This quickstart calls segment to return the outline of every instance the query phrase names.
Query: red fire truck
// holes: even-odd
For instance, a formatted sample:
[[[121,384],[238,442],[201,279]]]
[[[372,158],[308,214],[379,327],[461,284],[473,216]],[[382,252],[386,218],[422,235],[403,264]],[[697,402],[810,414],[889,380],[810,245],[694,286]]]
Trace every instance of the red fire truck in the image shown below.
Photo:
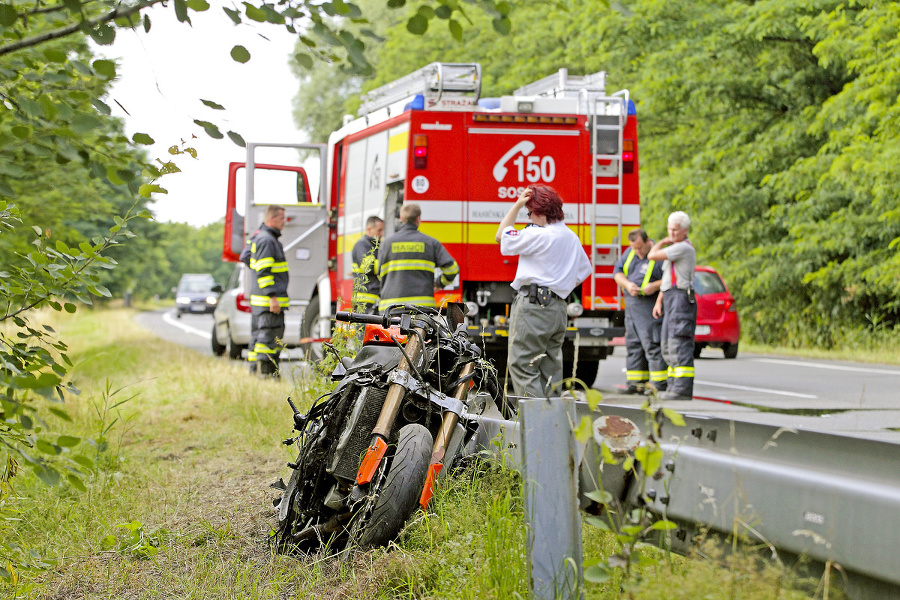
[[[303,167],[256,163],[258,153],[270,144],[248,144],[247,163],[231,163],[223,258],[235,261],[247,236],[258,224],[267,203],[285,205],[288,219],[283,238],[289,263],[291,303],[304,313],[302,333],[314,355],[321,351],[315,342],[329,336],[335,311],[349,309],[352,299],[351,249],[363,233],[366,218],[373,214],[385,219],[387,237],[392,233],[401,203],[412,200],[422,206],[422,231],[440,240],[461,266],[455,283],[435,294],[438,305],[454,299],[469,303],[469,332],[480,340],[502,374],[505,370],[508,317],[517,258],[502,256],[494,239],[499,222],[524,186],[540,182],[554,187],[564,200],[565,223],[579,236],[596,272],[569,297],[570,325],[564,350],[565,370],[592,384],[600,361],[611,352],[610,339],[624,335],[623,300],[613,278],[613,265],[627,245],[625,235],[640,224],[636,113],[627,91],[606,93],[606,72],[571,77],[565,69],[500,98],[480,98],[481,66],[475,63],[433,63],[407,76],[365,94],[358,118],[346,117],[344,126],[332,134],[327,144],[297,144],[290,147],[319,153],[319,196],[312,198],[308,173]],[[262,180],[280,182],[280,192],[262,191]],[[524,209],[517,222],[528,223]]]

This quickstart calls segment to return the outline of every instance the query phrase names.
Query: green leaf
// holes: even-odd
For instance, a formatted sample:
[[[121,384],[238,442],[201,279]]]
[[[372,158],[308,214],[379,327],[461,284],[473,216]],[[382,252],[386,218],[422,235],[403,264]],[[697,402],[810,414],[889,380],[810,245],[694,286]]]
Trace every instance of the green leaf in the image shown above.
[[[584,569],[584,579],[589,582],[594,583],[603,583],[608,581],[612,576],[612,570],[604,565],[593,565]]]
[[[245,8],[245,12],[248,18],[254,21],[261,23],[267,21],[267,13],[263,10],[249,4],[245,2],[244,4]]]
[[[114,27],[106,23],[102,23],[95,28],[89,31],[89,34],[96,43],[100,45],[111,45],[114,41],[116,36],[116,32]]]
[[[235,45],[231,51],[231,56],[235,61],[243,64],[249,61],[251,57],[249,51],[243,46],[239,45]]]
[[[68,422],[72,422],[72,418],[64,410],[54,407],[48,407],[49,411],[58,417]]]
[[[406,0],[388,0],[387,5],[387,7],[392,9],[401,8],[406,5]]]
[[[583,416],[578,425],[573,432],[576,439],[580,442],[585,442],[593,436],[593,420],[588,416]]]
[[[211,123],[205,121],[195,120],[194,119],[194,123],[204,128],[204,129],[209,136],[215,139],[222,139],[224,136],[219,130],[217,126]]]
[[[667,531],[677,529],[678,525],[674,522],[662,519],[664,520],[659,520],[653,523],[654,524],[650,527],[654,530]]]
[[[607,521],[599,517],[593,515],[589,515],[585,517],[585,522],[590,525],[603,531],[612,532],[612,529]]]
[[[61,435],[57,440],[57,445],[64,447],[74,447],[80,444],[82,440],[78,437],[65,435]]]
[[[204,0],[187,0],[187,6],[196,12],[203,12],[209,9],[210,7],[209,3]]]
[[[502,35],[507,35],[510,33],[512,26],[510,19],[506,17],[501,18],[492,20],[492,25],[495,31]]]
[[[179,22],[185,22],[189,24],[191,23],[190,19],[187,13],[187,2],[184,0],[174,0],[174,8],[176,16]]]
[[[66,312],[73,314],[75,313],[77,309],[76,305],[68,302],[65,302],[63,306]]]
[[[429,20],[435,17],[435,10],[431,6],[423,5],[418,8],[417,13],[426,19]]]
[[[61,453],[61,448],[58,446],[47,441],[42,439],[38,439],[35,443],[35,448],[40,451],[46,454],[53,455],[57,455]]]
[[[225,110],[225,107],[213,101],[201,99],[201,102],[205,105],[215,110]]]
[[[143,133],[135,133],[132,138],[135,143],[141,145],[153,145],[155,142],[155,140],[147,134]]]
[[[42,482],[51,487],[58,485],[60,481],[60,475],[57,471],[50,467],[40,466],[36,466],[36,474]]]
[[[81,492],[86,492],[87,489],[83,481],[78,477],[73,474],[68,474],[67,479],[72,486],[76,489]]]
[[[644,473],[651,477],[656,474],[660,467],[665,453],[659,448],[652,449],[647,446],[639,446],[634,453],[635,459],[640,463],[643,469]]]
[[[612,501],[612,497],[611,493],[605,490],[598,489],[582,494],[586,497],[594,501],[604,505],[610,504]]]
[[[451,18],[448,22],[448,28],[452,36],[457,42],[461,42],[463,38],[463,28],[459,22]]]
[[[18,18],[18,14],[14,7],[7,4],[2,4],[0,7],[0,26],[9,27],[15,24]]]
[[[91,104],[102,114],[107,116],[111,114],[111,110],[109,106],[100,100],[95,98],[91,100]]]
[[[244,139],[237,133],[230,130],[227,134],[231,141],[240,147],[246,147],[246,143]]]
[[[64,51],[59,49],[51,48],[43,51],[44,55],[50,62],[57,63],[65,63],[67,59],[67,53]]]
[[[415,35],[422,35],[428,30],[428,19],[427,19],[418,13],[407,21],[406,27],[409,32]]]
[[[314,65],[314,61],[312,57],[306,54],[295,54],[294,59],[299,66],[307,70],[311,70]]]
[[[144,13],[142,21],[144,32],[148,34],[151,28],[151,21],[148,14]]]
[[[585,398],[590,410],[592,411],[596,410],[599,405],[602,401],[603,397],[602,393],[595,389],[587,389],[585,392]]]
[[[85,134],[93,131],[101,127],[102,125],[101,121],[96,116],[85,113],[79,113],[72,119],[71,126],[73,131],[79,134]]]
[[[236,25],[241,24],[242,20],[239,11],[226,7],[222,7],[224,11],[233,22]]]
[[[106,79],[109,80],[113,79],[116,75],[116,66],[113,61],[104,59],[93,61],[92,66],[95,72]]]
[[[449,19],[452,15],[453,11],[450,7],[445,5],[442,5],[433,10],[433,15],[441,19]]]
[[[101,539],[101,546],[105,551],[109,551],[114,549],[118,544],[118,538],[114,535],[110,534]]]
[[[668,408],[663,408],[662,411],[665,416],[673,425],[680,426],[685,426],[685,422],[683,416],[675,410]]]
[[[32,132],[31,128],[26,126],[18,125],[14,125],[11,129],[12,134],[16,137],[20,139],[26,139],[30,137]]]

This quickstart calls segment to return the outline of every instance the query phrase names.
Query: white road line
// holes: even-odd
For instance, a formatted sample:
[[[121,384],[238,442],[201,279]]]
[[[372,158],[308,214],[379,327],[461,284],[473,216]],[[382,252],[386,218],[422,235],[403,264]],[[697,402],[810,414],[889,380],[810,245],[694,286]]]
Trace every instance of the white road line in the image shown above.
[[[819,396],[764,388],[759,388],[736,385],[730,384],[716,383],[700,380],[695,380],[695,385],[702,385],[714,387],[718,387],[741,390],[748,391],[760,392],[779,395],[810,399],[815,399]]]
[[[758,362],[815,368],[829,370],[846,371],[872,373],[887,375],[900,375],[900,371],[894,370],[879,369],[847,366],[822,364],[798,361],[778,359],[752,358],[751,360]]]
[[[209,340],[211,340],[211,332],[200,330],[189,326],[179,322],[174,318],[172,317],[172,313],[167,311],[163,316],[163,321],[188,333],[194,334]]]

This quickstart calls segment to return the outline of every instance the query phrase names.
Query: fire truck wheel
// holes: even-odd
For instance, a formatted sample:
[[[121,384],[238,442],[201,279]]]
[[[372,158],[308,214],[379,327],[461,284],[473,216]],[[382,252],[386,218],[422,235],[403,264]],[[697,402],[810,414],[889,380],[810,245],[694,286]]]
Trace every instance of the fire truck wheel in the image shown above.
[[[301,325],[301,338],[315,338],[320,337],[318,330],[314,325],[318,323],[320,308],[319,296],[315,295],[310,301],[305,310]],[[323,358],[324,354],[323,347],[321,342],[315,343],[306,343],[299,345],[302,351],[302,355],[311,362],[318,362]]]

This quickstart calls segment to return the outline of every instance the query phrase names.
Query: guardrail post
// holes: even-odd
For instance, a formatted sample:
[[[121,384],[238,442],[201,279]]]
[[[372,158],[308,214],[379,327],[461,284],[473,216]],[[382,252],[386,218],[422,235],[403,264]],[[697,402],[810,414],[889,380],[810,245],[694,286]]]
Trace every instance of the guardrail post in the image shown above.
[[[583,569],[581,523],[577,494],[578,470],[576,443],[572,430],[575,419],[575,404],[573,398],[531,399],[519,399],[524,507],[527,530],[526,550],[529,563],[531,595],[534,600],[577,600],[583,596]]]

